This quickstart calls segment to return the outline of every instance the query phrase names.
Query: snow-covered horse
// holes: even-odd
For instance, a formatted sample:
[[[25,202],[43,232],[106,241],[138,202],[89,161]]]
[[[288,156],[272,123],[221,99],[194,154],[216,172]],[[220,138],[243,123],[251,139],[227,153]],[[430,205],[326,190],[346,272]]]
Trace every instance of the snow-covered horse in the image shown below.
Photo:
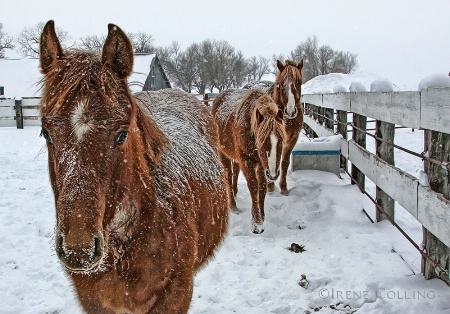
[[[220,142],[219,149],[220,157],[224,166],[228,182],[231,187],[229,198],[231,210],[237,210],[235,200],[237,189],[237,180],[240,168],[245,176],[252,200],[252,232],[261,234],[264,230],[264,203],[267,187],[267,183],[276,180],[280,174],[279,167],[281,158],[283,131],[281,120],[282,113],[271,97],[262,91],[256,90],[228,90],[221,93],[215,98],[212,108],[212,114],[218,125]]]
[[[268,92],[273,98],[283,113],[283,121],[285,136],[283,143],[283,148],[281,166],[281,174],[279,183],[281,194],[288,195],[289,191],[287,187],[286,177],[290,162],[290,156],[299,136],[301,130],[303,126],[303,111],[300,100],[301,94],[302,76],[303,60],[298,64],[292,61],[288,60],[284,64],[277,59],[278,73],[275,82]],[[268,191],[274,191],[274,182],[268,183]]]
[[[40,110],[42,121],[42,135],[47,142],[50,179],[54,193],[56,210],[56,253],[75,287],[81,306],[89,313],[187,313],[191,301],[194,274],[213,254],[227,232],[228,212],[227,188],[217,150],[217,127],[207,108],[192,96],[181,91],[169,90],[131,95],[127,83],[133,64],[133,50],[130,41],[121,29],[111,24],[101,55],[77,51],[63,51],[56,34],[53,21],[49,21],[42,31],[40,45],[40,65],[43,76],[43,94]]]

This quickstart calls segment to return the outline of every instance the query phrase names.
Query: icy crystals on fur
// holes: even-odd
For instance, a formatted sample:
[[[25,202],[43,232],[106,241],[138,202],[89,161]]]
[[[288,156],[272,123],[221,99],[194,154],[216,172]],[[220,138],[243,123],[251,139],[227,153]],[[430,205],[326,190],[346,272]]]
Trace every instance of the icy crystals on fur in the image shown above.
[[[181,110],[177,107],[180,103],[192,101],[197,101],[190,96],[176,91],[171,91],[165,90],[164,92],[144,93],[139,93],[135,95],[137,104],[141,107],[143,111],[149,111],[154,120],[168,138],[169,142],[169,148],[164,153],[159,166],[156,170],[161,173],[160,180],[156,182],[157,188],[157,192],[163,196],[158,198],[158,202],[162,202],[170,196],[178,196],[185,195],[188,185],[187,178],[192,177],[199,181],[210,180],[206,183],[211,185],[211,193],[215,192],[213,186],[220,184],[222,177],[222,168],[217,168],[217,155],[209,144],[203,134],[208,131],[200,128],[195,121],[205,116],[198,111],[205,108],[193,106],[185,110]],[[192,145],[192,140],[196,140],[196,145]],[[177,181],[177,185],[170,184]],[[189,98],[181,101],[180,98]],[[204,122],[199,125],[205,125]]]

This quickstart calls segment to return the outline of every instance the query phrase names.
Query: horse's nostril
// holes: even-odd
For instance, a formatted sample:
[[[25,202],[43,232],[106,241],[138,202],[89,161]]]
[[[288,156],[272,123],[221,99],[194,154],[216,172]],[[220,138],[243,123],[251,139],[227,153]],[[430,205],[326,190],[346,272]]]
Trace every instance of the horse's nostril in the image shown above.
[[[102,253],[102,241],[103,243],[101,236],[94,236],[94,253],[93,258],[94,260],[98,258],[99,257],[101,257]]]
[[[291,114],[288,113],[287,108],[285,108],[284,113],[285,117],[290,118],[288,119],[292,119],[296,117],[298,112],[297,108],[295,106],[294,108],[294,112]]]

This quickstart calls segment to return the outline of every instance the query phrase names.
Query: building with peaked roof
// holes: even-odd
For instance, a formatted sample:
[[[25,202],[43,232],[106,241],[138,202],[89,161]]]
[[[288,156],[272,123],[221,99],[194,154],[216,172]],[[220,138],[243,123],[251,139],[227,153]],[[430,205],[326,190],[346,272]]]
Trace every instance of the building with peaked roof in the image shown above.
[[[136,53],[135,56],[134,63],[133,72],[129,79],[129,84],[132,91],[134,92],[150,90],[157,90],[167,88],[171,88],[171,85],[159,60],[156,54],[152,53],[150,54],[140,53]]]

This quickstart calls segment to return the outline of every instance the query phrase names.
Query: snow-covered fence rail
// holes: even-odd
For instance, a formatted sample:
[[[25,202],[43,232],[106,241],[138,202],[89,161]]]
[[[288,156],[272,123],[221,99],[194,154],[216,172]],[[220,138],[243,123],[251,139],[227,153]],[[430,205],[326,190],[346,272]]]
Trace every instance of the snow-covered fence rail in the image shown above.
[[[10,126],[9,127],[15,126],[18,128],[22,128],[25,126],[33,126],[40,125],[40,121],[38,109],[38,106],[40,98],[36,97],[26,97],[19,99],[0,99],[0,127]]]
[[[305,107],[305,128],[320,136],[328,136],[338,133],[342,134],[341,153],[342,167],[347,168],[347,160],[352,163],[352,179],[364,190],[365,175],[377,186],[376,204],[377,208],[377,220],[388,219],[394,223],[394,201],[403,207],[424,226],[424,238],[423,243],[426,251],[420,250],[423,257],[422,271],[427,278],[439,277],[450,283],[449,271],[450,243],[450,203],[449,199],[450,145],[450,88],[432,88],[419,92],[363,92],[302,95],[302,101]],[[425,152],[421,155],[426,161],[424,165],[430,181],[431,188],[420,184],[419,179],[394,166],[393,151],[396,125],[425,131]],[[365,149],[367,116],[375,120],[376,155]],[[352,140],[347,140],[347,126],[353,127]],[[348,113],[353,113],[353,123],[347,123]]]

